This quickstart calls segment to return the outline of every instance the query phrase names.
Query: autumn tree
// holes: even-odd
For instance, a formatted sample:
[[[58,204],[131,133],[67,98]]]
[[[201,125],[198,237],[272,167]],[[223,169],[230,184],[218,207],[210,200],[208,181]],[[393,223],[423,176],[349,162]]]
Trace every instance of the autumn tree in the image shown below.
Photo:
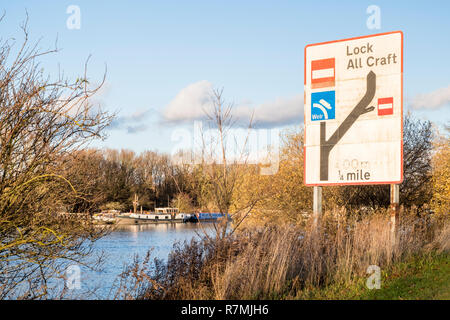
[[[286,223],[295,224],[305,222],[312,210],[312,188],[303,185],[303,130],[294,130],[283,135],[280,159],[278,172],[271,176],[261,177],[257,174],[244,176],[240,187],[235,189],[235,193],[242,197],[251,194],[263,193],[262,199],[253,209],[246,224]],[[428,204],[433,196],[435,208],[443,211],[448,197],[447,186],[448,140],[442,139],[437,143],[432,174],[433,138],[433,130],[430,122],[417,119],[408,114],[404,120],[404,181],[401,185],[401,203],[406,206],[414,206],[421,207]],[[324,206],[326,210],[336,207],[357,208],[365,207],[370,208],[385,207],[389,206],[389,185],[367,185],[363,186],[329,186],[324,188]]]
[[[229,225],[228,215],[233,219],[232,233],[248,215],[260,198],[256,197],[249,197],[244,201],[235,198],[241,195],[234,193],[244,181],[243,176],[248,166],[249,147],[248,134],[252,126],[252,119],[247,125],[247,133],[242,137],[236,137],[233,132],[237,125],[236,120],[233,116],[233,103],[227,102],[223,96],[223,89],[214,89],[211,94],[211,106],[210,110],[204,110],[207,120],[208,131],[215,133],[208,135],[202,130],[201,137],[201,147],[194,156],[198,162],[193,169],[197,193],[196,198],[201,199],[209,211],[218,211],[224,216],[218,224],[214,224],[216,231],[216,237],[221,238],[226,236]],[[235,204],[232,209],[233,200]]]
[[[111,117],[97,106],[92,105],[90,98],[98,91],[99,86],[93,88],[87,74],[87,61],[83,75],[72,82],[61,75],[52,77],[45,74],[40,63],[41,58],[57,53],[57,49],[41,50],[38,43],[30,43],[26,21],[22,26],[24,37],[22,43],[14,39],[3,39],[0,43],[0,237],[0,298],[19,297],[35,299],[50,296],[47,279],[51,276],[63,277],[67,263],[82,262],[92,247],[92,242],[102,233],[93,228],[90,217],[75,215],[61,214],[65,205],[85,196],[83,185],[89,183],[90,177],[81,177],[76,181],[71,181],[61,160],[82,147],[90,140],[103,137],[103,129],[109,124]]]
[[[302,223],[306,218],[312,207],[312,189],[303,185],[303,131],[300,129],[290,129],[281,134],[280,139],[279,161],[277,165],[278,169],[271,175],[261,175],[259,170],[253,171],[249,171],[243,177],[244,180],[235,193],[240,195],[240,199],[250,196],[258,195],[259,200],[255,205],[251,213],[245,222],[245,226],[272,224],[295,224]]]
[[[432,164],[433,169],[432,180],[432,185],[433,195],[432,197],[431,206],[436,214],[449,216],[450,210],[450,134],[450,126],[446,126],[447,135],[438,135],[436,139]]]
[[[408,113],[404,118],[403,123],[403,153],[404,157],[403,166],[404,180],[400,186],[400,203],[408,207],[414,205],[420,207],[429,202],[432,196],[431,179],[431,163],[433,147],[433,131],[431,122],[429,121],[418,119]],[[344,206],[348,208],[358,208],[362,206],[374,208],[379,207],[385,207],[389,206],[390,200],[390,185],[363,185],[361,186],[350,186],[328,187],[324,188],[324,207],[330,209],[334,206]]]
[[[71,152],[58,159],[60,169],[62,174],[72,185],[77,186],[77,193],[83,196],[68,198],[63,205],[64,211],[69,212],[81,213],[94,212],[99,210],[101,206],[105,204],[107,197],[107,193],[104,187],[106,182],[104,173],[105,165],[105,160],[101,152],[95,149],[84,149]]]

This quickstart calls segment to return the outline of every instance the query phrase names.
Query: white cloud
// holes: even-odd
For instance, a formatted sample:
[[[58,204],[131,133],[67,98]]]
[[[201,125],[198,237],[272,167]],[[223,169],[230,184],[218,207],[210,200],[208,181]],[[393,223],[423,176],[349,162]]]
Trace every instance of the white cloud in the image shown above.
[[[414,109],[437,109],[446,106],[450,105],[450,86],[441,88],[432,92],[424,94],[419,94],[414,97],[410,102],[410,106]]]
[[[71,91],[64,92],[60,97],[58,103],[62,107],[61,112],[61,117],[67,116],[72,117],[79,115],[83,111],[86,106],[87,102],[90,106],[90,110],[93,114],[105,108],[106,104],[103,99],[108,96],[111,89],[111,85],[106,81],[100,88],[98,83],[90,84],[88,90],[93,90],[98,88],[97,92],[93,95],[86,99],[82,94],[79,98],[74,98]]]
[[[303,93],[290,98],[279,98],[273,101],[263,103],[254,108],[249,106],[241,105],[237,106],[234,112],[235,116],[243,123],[249,123],[253,113],[253,123],[258,126],[267,127],[272,127],[304,122],[303,121]]]
[[[205,110],[208,111],[212,106],[210,97],[213,87],[211,83],[205,80],[203,80],[189,85],[180,91],[172,101],[166,107],[163,112],[163,117],[167,120],[173,122],[180,122],[194,120],[204,118]]]
[[[242,103],[235,105],[233,109],[233,117],[238,120],[236,124],[247,125],[253,115],[253,124],[260,127],[273,127],[303,122],[303,93],[290,98],[279,98],[274,101],[263,103],[255,107],[251,106],[250,102],[246,101]],[[204,80],[189,85],[180,91],[172,101],[167,105],[162,114],[164,119],[167,121],[176,123],[190,121],[205,119],[205,112],[212,109],[211,96],[213,85],[208,81]]]
[[[150,108],[145,110],[139,110],[129,115],[116,116],[109,127],[109,130],[126,130],[128,134],[138,133],[144,131],[148,129],[148,118],[154,110]]]

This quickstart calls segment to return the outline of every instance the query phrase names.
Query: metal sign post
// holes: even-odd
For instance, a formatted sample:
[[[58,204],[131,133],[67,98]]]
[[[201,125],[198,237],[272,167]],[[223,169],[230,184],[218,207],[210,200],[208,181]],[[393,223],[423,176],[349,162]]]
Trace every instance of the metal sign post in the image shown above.
[[[314,186],[313,197],[313,217],[314,229],[317,229],[320,219],[322,215],[322,187],[320,186]]]
[[[399,184],[391,184],[390,187],[390,199],[391,221],[391,240],[393,245],[395,245],[399,220]]]

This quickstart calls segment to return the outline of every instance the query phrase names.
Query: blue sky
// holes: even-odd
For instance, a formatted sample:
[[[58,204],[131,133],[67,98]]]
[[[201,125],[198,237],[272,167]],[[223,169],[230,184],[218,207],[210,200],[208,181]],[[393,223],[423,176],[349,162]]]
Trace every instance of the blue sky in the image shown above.
[[[241,108],[239,112],[245,117],[249,109],[261,110],[261,126],[268,128],[282,128],[302,124],[303,106],[300,99],[303,95],[303,74],[304,48],[307,44],[376,33],[400,30],[404,31],[404,84],[405,112],[410,110],[418,117],[431,120],[440,125],[450,122],[450,43],[448,39],[450,31],[450,3],[446,1],[185,1],[2,1],[2,6],[7,13],[0,25],[2,38],[19,35],[19,25],[25,19],[25,8],[31,17],[29,23],[32,39],[41,38],[42,48],[52,47],[57,36],[61,52],[43,61],[49,73],[55,72],[59,63],[67,76],[72,77],[82,74],[86,58],[91,55],[89,72],[92,81],[100,81],[106,63],[108,69],[106,85],[97,99],[107,109],[118,112],[118,118],[106,141],[94,143],[97,147],[127,148],[137,151],[155,149],[169,152],[175,143],[170,137],[176,128],[192,128],[192,123],[181,118],[189,115],[191,104],[198,103],[210,87],[223,87],[225,97]],[[381,10],[381,30],[368,30],[366,7],[377,4]],[[77,5],[81,11],[81,29],[68,30],[66,22],[70,15],[66,11],[69,5]]]

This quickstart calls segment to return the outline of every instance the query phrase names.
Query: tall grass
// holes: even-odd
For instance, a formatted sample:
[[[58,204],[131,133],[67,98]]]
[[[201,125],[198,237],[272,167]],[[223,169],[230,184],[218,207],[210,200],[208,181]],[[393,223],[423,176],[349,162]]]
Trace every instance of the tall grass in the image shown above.
[[[389,215],[385,212],[379,212],[358,220],[355,213],[350,214],[344,210],[336,210],[326,213],[317,229],[312,229],[312,222],[304,228],[292,226],[268,226],[264,228],[247,230],[221,240],[206,238],[182,244],[176,244],[166,264],[159,260],[150,261],[149,255],[142,264],[137,261],[122,274],[122,286],[120,298],[159,299],[277,299],[295,296],[298,291],[306,288],[321,287],[335,283],[345,283],[364,274],[370,264],[385,268],[412,255],[431,250],[450,250],[450,227],[448,219],[442,220],[421,217],[414,212],[403,212],[395,240],[391,238]],[[126,283],[137,284],[136,270],[140,270],[141,283],[127,288]],[[143,264],[148,266],[144,271]]]

